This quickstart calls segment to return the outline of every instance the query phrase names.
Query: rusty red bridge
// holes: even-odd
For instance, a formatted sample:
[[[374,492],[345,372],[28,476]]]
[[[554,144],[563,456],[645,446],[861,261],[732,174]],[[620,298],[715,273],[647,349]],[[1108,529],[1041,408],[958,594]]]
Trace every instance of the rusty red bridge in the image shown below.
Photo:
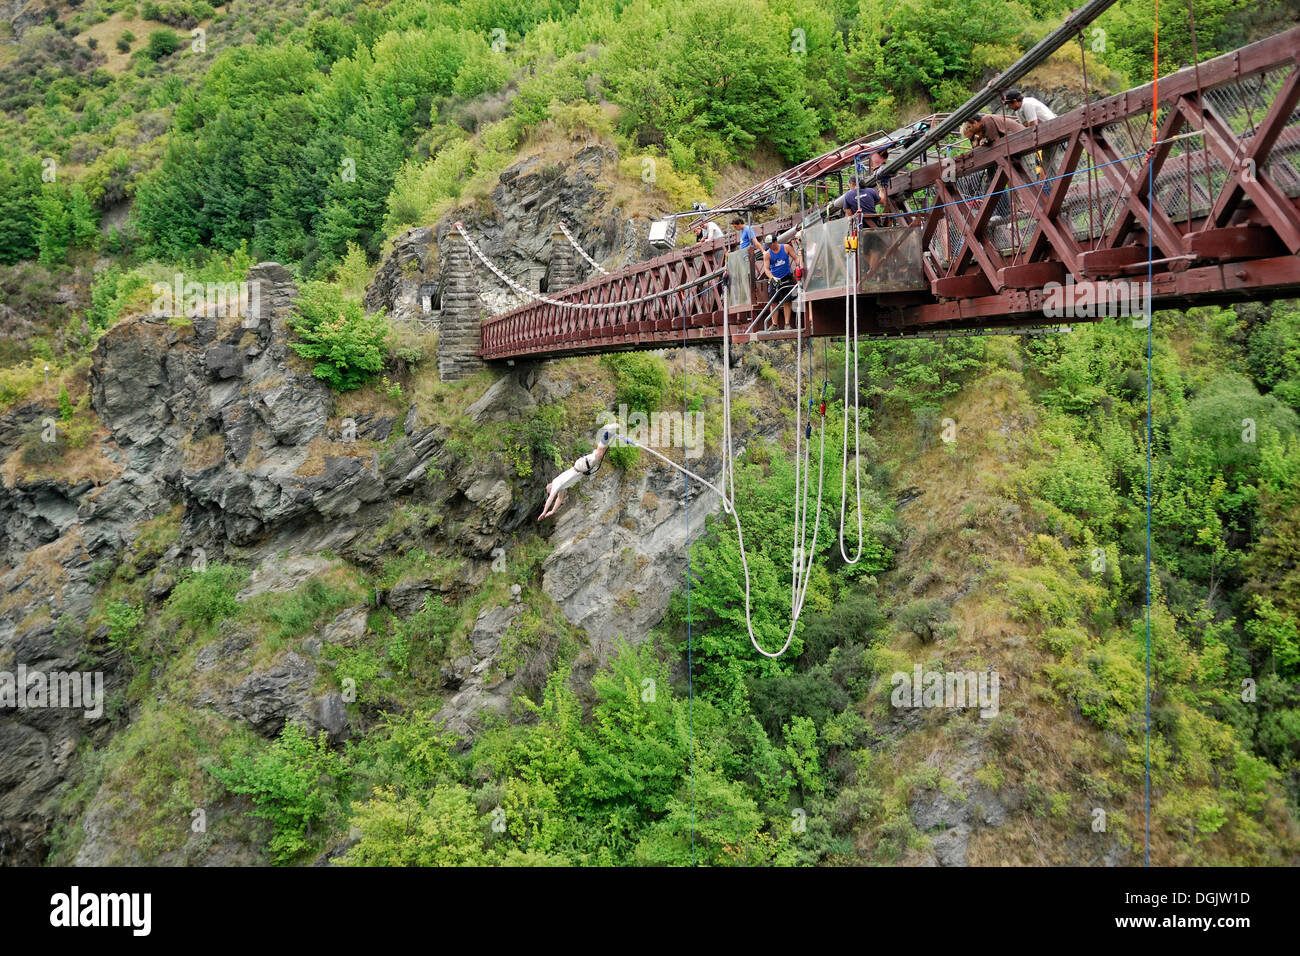
[[[859,334],[882,335],[1052,326],[1099,316],[1054,312],[1065,287],[1112,290],[1137,284],[1158,309],[1300,295],[1300,27],[1158,80],[1158,103],[1151,84],[1099,100],[981,149],[930,153],[891,178],[884,193],[881,226],[859,233],[856,289],[848,289],[847,219],[804,224],[806,331],[813,335],[843,335],[846,297],[857,295]],[[751,260],[733,235],[680,249],[594,279],[482,322],[479,356],[490,361],[720,342],[725,283],[734,342],[790,337],[795,333],[764,332],[754,323],[767,301]],[[824,184],[828,165],[842,171],[861,155],[851,145],[832,152],[816,171]],[[788,229],[797,221],[791,215],[755,227],[759,235]]]

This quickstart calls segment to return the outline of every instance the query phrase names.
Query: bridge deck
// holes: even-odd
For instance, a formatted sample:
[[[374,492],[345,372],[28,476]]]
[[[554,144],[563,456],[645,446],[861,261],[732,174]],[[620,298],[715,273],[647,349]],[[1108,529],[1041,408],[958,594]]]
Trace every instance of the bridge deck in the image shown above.
[[[907,258],[875,268],[913,277],[910,286],[859,287],[859,332],[867,334],[1050,325],[1061,321],[1050,313],[1052,283],[1126,280],[1144,284],[1149,268],[1154,308],[1300,294],[1300,63],[1300,27],[1204,63],[1161,79],[1154,116],[1151,84],[1111,96],[984,148],[894,175],[883,207],[890,225],[920,234]],[[719,341],[722,323],[722,281],[717,275],[731,255],[727,280],[737,343],[757,333],[745,330],[766,302],[761,285],[747,282],[731,236],[671,252],[554,295],[555,302],[535,302],[482,322],[480,355],[489,360],[552,356]],[[833,254],[822,281],[804,276],[810,335],[843,335],[846,288]],[[759,225],[760,233],[790,228],[793,217]],[[1035,169],[1040,153],[1047,172],[1044,184]],[[804,236],[811,255],[815,229]],[[1074,322],[1098,316],[1068,316]]]

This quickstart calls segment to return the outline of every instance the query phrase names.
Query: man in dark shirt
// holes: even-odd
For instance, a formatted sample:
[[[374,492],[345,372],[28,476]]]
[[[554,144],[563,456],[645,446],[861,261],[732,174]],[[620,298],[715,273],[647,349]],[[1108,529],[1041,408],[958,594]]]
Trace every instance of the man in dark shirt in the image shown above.
[[[963,132],[971,142],[972,148],[991,145],[1008,134],[1025,128],[1022,124],[1010,117],[995,114],[983,113],[977,115],[963,126]]]
[[[983,113],[977,115],[963,125],[963,133],[970,142],[973,150],[992,145],[1009,134],[1026,128],[1013,118],[993,114]],[[994,213],[998,216],[1007,216],[1010,212],[1009,195],[1005,192],[997,198]],[[992,169],[985,172],[985,191],[993,176]]]
[[[828,217],[837,208],[843,208],[848,216],[873,216],[880,201],[880,195],[877,189],[860,185],[858,177],[854,176],[850,181],[850,189],[840,197],[830,203],[827,208]]]

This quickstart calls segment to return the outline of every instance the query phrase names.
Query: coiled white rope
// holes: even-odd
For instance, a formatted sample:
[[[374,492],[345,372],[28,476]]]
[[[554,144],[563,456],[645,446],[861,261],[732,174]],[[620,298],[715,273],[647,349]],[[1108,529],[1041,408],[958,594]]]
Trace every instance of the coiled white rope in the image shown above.
[[[568,229],[564,222],[559,222],[558,225],[561,231],[581,257],[596,270],[603,275],[611,274],[592,258],[577,242]]]
[[[858,329],[857,264],[856,254],[846,250],[845,263],[846,287],[845,316],[845,353],[844,402],[839,545],[842,558],[849,565],[854,565],[861,559],[863,548],[863,524],[861,482],[859,373],[858,359],[859,355]],[[849,559],[844,542],[844,528],[847,494],[848,385],[850,359],[853,367],[854,435],[855,445],[855,482],[858,532],[858,543],[854,557]],[[851,360],[849,346],[850,324],[852,335]],[[852,317],[850,320],[850,297],[852,301]]]
[[[597,311],[624,307],[679,293],[685,289],[703,284],[722,275],[725,270],[720,269],[668,289],[635,298],[606,303],[581,303],[553,299],[531,291],[513,280],[486,257],[468,235],[459,221],[453,225],[476,257],[499,279],[506,285],[518,293],[534,300],[562,308]]]
[[[730,494],[724,506],[731,514],[734,520],[745,583],[745,612],[747,629],[752,646],[763,656],[773,659],[780,658],[790,646],[805,599],[811,575],[819,526],[823,485],[825,422],[823,418],[820,434],[820,455],[816,510],[811,545],[807,551],[803,551],[798,516],[799,497],[796,497],[796,534],[800,546],[795,549],[792,578],[792,608],[790,628],[782,646],[777,652],[769,652],[760,646],[753,632],[751,602],[751,582],[740,519],[734,504],[735,494],[730,405],[729,306],[727,291],[723,291],[723,342],[724,468]],[[796,424],[796,496],[799,496],[799,445],[803,435],[802,419],[802,350],[804,310],[800,308],[796,343],[797,373]],[[810,447],[804,450],[804,499],[802,533],[806,535],[807,493]]]
[[[792,577],[792,608],[790,628],[782,648],[771,653],[759,645],[752,626],[752,586],[740,519],[735,503],[734,472],[734,454],[732,449],[729,342],[729,298],[724,285],[723,298],[723,409],[722,481],[726,491],[656,451],[621,434],[615,437],[617,441],[644,450],[674,469],[699,482],[718,495],[724,511],[733,517],[745,583],[745,612],[747,629],[752,646],[764,657],[779,659],[789,648],[804,604],[811,576],[819,528],[823,488],[825,419],[820,430],[819,474],[815,515],[810,548],[805,552],[801,546],[806,538],[808,505],[807,500],[810,444],[800,452],[803,435],[802,412],[802,313],[800,309],[797,343],[796,460],[796,516],[799,512],[799,473],[802,460],[804,506],[802,529],[796,517],[796,541]]]

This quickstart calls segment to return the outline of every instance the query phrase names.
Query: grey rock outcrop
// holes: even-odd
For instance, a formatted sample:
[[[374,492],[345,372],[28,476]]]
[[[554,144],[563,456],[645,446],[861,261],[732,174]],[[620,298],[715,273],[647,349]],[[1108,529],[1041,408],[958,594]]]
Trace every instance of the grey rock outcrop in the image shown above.
[[[441,561],[440,570],[413,570],[372,595],[377,606],[403,619],[418,613],[434,595],[455,604],[483,587],[501,550],[532,536],[554,463],[536,456],[529,479],[495,456],[460,453],[446,426],[421,421],[425,411],[355,413],[356,441],[344,437],[335,397],[288,345],[296,289],[288,269],[262,262],[249,273],[259,292],[253,315],[128,316],[99,337],[91,358],[89,399],[103,429],[89,439],[96,467],[79,478],[28,478],[7,468],[0,492],[0,664],[74,668],[87,653],[104,665],[107,692],[121,694],[131,674],[107,648],[108,628],[84,629],[103,581],[128,557],[142,581],[144,600],[161,603],[201,556],[253,569],[236,600],[267,601],[347,565],[377,571],[414,547]],[[619,636],[643,641],[681,582],[682,554],[718,501],[695,485],[687,518],[678,474],[653,466],[623,474],[610,467],[574,489],[557,523],[542,528],[554,547],[543,568],[541,587],[572,623],[589,631],[583,667],[599,663]],[[344,700],[320,676],[338,660],[330,650],[362,642],[372,608],[367,602],[343,610],[268,660],[254,626],[232,622],[183,665],[185,686],[162,692],[273,736],[290,720],[341,739],[353,732]],[[469,226],[514,277],[535,287],[550,260],[553,225],[562,216],[584,247],[610,268],[644,254],[637,228],[605,208],[599,177],[616,155],[593,146],[565,168],[527,159],[502,177],[496,210]],[[76,777],[79,749],[101,746],[136,714],[101,720],[51,711],[0,715],[0,863],[42,861],[62,786]],[[438,664],[446,697],[444,715],[458,732],[473,733],[483,712],[507,712],[516,693],[536,693],[555,648],[528,649],[523,660],[505,660],[502,647],[528,606],[518,585],[450,641],[451,659]],[[502,373],[463,410],[478,427],[513,423],[581,387],[564,364],[542,362]],[[79,862],[140,861],[113,832],[113,792],[93,799],[81,822],[85,838]],[[28,430],[59,410],[31,401],[0,414],[0,461],[13,461]],[[434,251],[417,229],[405,246],[429,251],[397,263],[370,291],[381,298],[406,295],[406,282],[432,266]],[[175,511],[180,535],[151,553],[136,546],[142,524]],[[236,859],[238,848],[187,849],[185,859]],[[712,480],[719,471],[717,449],[709,449],[690,466]],[[424,515],[417,526],[393,520],[399,508]],[[737,382],[738,393],[756,382],[756,373]],[[781,429],[776,419],[757,431]]]
[[[945,769],[945,779],[941,787],[924,789],[914,795],[909,809],[917,830],[930,835],[929,849],[935,863],[941,866],[967,866],[970,840],[975,831],[1003,826],[1009,813],[1020,808],[1020,794],[1013,790],[993,791],[976,779],[975,772],[988,756],[983,746],[970,746],[961,752],[954,765]]]
[[[492,192],[490,212],[461,212],[462,222],[483,253],[519,283],[536,292],[544,284],[551,288],[548,275],[552,256],[552,235],[558,222],[565,222],[578,244],[609,271],[648,257],[654,252],[645,238],[649,222],[623,218],[607,198],[600,181],[618,163],[618,152],[609,146],[595,144],[579,149],[568,163],[548,163],[539,157],[529,157],[504,171]],[[440,249],[452,226],[451,218],[438,223],[435,236]],[[580,257],[574,264],[576,281],[582,281],[594,271]]]
[[[501,672],[497,660],[502,640],[522,610],[520,606],[512,604],[485,609],[479,614],[468,638],[472,653],[459,659],[443,670],[444,686],[457,690],[437,716],[451,732],[461,737],[473,736],[484,713],[506,714],[518,680]]]
[[[426,226],[410,229],[394,238],[392,251],[381,264],[364,295],[363,304],[367,311],[372,313],[383,309],[394,323],[403,323],[426,318],[420,292],[422,288],[437,287],[439,279],[437,249],[432,228]]]

